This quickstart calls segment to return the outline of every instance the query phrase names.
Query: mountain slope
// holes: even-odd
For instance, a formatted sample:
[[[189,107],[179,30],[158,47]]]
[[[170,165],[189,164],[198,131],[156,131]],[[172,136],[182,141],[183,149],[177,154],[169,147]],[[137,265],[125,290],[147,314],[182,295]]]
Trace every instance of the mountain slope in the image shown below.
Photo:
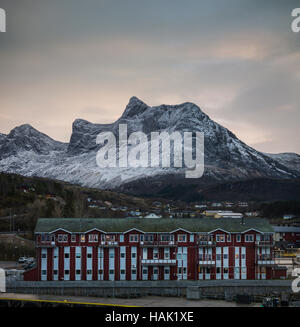
[[[300,155],[299,155],[295,153],[288,153],[270,154],[266,153],[266,155],[277,161],[283,165],[291,169],[295,170],[300,171]]]
[[[37,130],[28,124],[25,124],[20,126],[16,127],[7,135],[0,135],[0,158],[5,158],[10,156],[15,155],[23,151],[31,151],[37,154],[43,155],[48,154],[52,151],[64,151],[65,147],[65,144],[54,140],[42,133]]]
[[[299,169],[273,158],[250,147],[241,141],[230,131],[212,120],[196,105],[188,102],[178,105],[165,105],[150,107],[136,97],[132,97],[120,118],[112,124],[94,124],[81,119],[74,120],[71,138],[69,144],[58,142],[39,132],[28,125],[24,125],[13,130],[0,141],[0,171],[16,173],[27,176],[38,176],[58,179],[85,186],[118,190],[131,193],[152,192],[159,192],[170,186],[175,187],[183,185],[196,185],[198,190],[215,184],[256,178],[292,179],[300,177]],[[165,131],[170,134],[175,131],[184,132],[203,132],[205,139],[205,166],[204,177],[197,179],[185,179],[185,168],[164,167],[136,168],[104,168],[100,169],[96,163],[96,155],[100,146],[96,144],[96,136],[102,132],[113,132],[116,137],[118,136],[119,124],[128,124],[128,134],[139,131],[146,133],[150,141],[150,133],[155,131],[160,132]]]

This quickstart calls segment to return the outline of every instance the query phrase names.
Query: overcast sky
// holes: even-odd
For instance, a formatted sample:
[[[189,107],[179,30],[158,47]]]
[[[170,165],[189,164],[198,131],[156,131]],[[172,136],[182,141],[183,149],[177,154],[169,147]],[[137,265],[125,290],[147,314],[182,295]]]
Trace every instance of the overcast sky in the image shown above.
[[[300,6],[299,0],[204,0],[21,0],[0,0],[0,6],[7,11],[7,33],[0,33],[0,132],[7,133],[17,125],[28,123],[57,140],[69,141],[72,123],[77,117],[96,123],[107,123],[115,121],[122,113],[131,96],[137,96],[149,105],[174,104],[190,101],[195,103],[214,120],[233,131],[240,139],[257,149],[266,152],[300,152],[299,122],[300,116],[300,34],[291,32],[291,10]]]

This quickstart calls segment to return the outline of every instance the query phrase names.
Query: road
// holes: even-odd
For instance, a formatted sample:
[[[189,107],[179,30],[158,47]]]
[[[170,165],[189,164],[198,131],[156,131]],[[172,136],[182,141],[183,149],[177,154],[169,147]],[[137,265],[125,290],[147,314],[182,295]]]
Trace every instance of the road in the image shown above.
[[[230,302],[219,300],[187,300],[186,298],[168,297],[148,296],[135,299],[104,298],[96,297],[88,297],[66,296],[42,295],[24,294],[4,293],[0,293],[0,299],[8,298],[9,299],[45,300],[48,301],[63,301],[81,303],[92,303],[100,305],[102,304],[105,305],[130,306],[151,307],[248,307],[246,306],[255,307],[260,307],[262,304],[254,303],[249,305],[245,305],[237,304],[234,302]]]

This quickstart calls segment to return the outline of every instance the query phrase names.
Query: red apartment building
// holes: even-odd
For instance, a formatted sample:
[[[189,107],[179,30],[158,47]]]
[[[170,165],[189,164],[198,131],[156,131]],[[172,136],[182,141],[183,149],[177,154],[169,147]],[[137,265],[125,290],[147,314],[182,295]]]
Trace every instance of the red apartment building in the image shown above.
[[[253,218],[249,219],[223,218],[218,219],[206,218],[167,219],[163,218],[80,218],[52,218],[48,219],[39,219],[35,230],[37,267],[24,273],[24,280],[54,281],[67,280],[109,280],[113,281],[124,280],[175,280],[254,279],[269,279],[278,277],[273,252],[274,243],[272,226],[264,219]]]

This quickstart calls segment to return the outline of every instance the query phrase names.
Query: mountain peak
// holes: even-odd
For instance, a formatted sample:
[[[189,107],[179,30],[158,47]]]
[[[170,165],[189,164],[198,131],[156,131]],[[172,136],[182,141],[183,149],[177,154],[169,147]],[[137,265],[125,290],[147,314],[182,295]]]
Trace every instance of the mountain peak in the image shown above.
[[[141,100],[135,96],[132,97],[131,97],[128,103],[122,116],[122,118],[131,118],[135,116],[137,116],[141,114],[150,107]]]
[[[26,133],[32,131],[32,130],[36,131],[38,131],[29,124],[23,124],[21,125],[16,127],[11,130],[11,132],[15,131],[26,132]]]

